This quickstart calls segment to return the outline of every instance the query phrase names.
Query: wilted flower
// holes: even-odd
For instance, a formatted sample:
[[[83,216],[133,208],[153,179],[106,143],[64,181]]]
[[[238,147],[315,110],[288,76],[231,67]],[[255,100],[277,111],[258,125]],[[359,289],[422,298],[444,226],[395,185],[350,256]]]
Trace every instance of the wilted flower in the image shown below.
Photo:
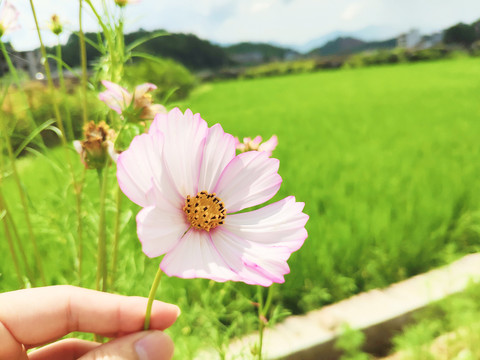
[[[49,24],[49,27],[54,34],[57,35],[61,34],[63,31],[63,26],[61,22],[60,23],[59,18],[55,13],[53,16],[52,14],[51,20]]]
[[[102,120],[98,125],[91,121],[84,127],[85,140],[81,141],[74,141],[74,147],[81,156],[82,161],[87,169],[100,169],[105,167],[109,156],[115,161],[116,161],[119,155],[115,153],[113,139],[115,137],[113,130],[109,129],[108,125]]]
[[[143,120],[152,120],[157,113],[166,113],[165,107],[159,104],[153,104],[152,97],[150,92],[158,88],[153,84],[147,83],[139,85],[136,87],[133,95],[126,89],[119,85],[109,81],[103,80],[102,83],[107,89],[107,90],[99,94],[99,99],[116,112],[121,115]]]
[[[0,11],[0,38],[5,34],[9,32],[17,29],[20,27],[18,22],[19,12],[8,0],[4,0],[4,5]]]
[[[167,114],[158,114],[147,133],[135,137],[127,150],[120,154],[117,165],[117,177],[121,189],[131,200],[143,208],[137,216],[137,231],[144,253],[151,258],[166,254],[160,265],[165,274],[186,278],[207,278],[219,281],[231,280],[268,286],[275,282],[284,282],[284,275],[289,272],[287,261],[292,252],[300,248],[307,236],[305,226],[308,216],[302,212],[304,205],[291,196],[257,210],[239,213],[243,209],[261,204],[273,197],[279,190],[282,180],[278,173],[279,161],[268,157],[265,152],[251,151],[235,156],[235,141],[232,135],[225,133],[219,123],[210,128],[200,115],[187,110],[184,115],[179,109],[174,109]]]
[[[140,0],[115,0],[115,2],[118,6],[123,7],[127,5],[128,4],[132,4],[140,2]]]
[[[278,144],[278,139],[276,135],[274,135],[267,141],[262,144],[262,137],[260,136],[255,137],[253,140],[249,137],[243,138],[243,144],[236,137],[235,140],[236,149],[241,152],[252,151],[261,151],[266,152],[270,157]]]

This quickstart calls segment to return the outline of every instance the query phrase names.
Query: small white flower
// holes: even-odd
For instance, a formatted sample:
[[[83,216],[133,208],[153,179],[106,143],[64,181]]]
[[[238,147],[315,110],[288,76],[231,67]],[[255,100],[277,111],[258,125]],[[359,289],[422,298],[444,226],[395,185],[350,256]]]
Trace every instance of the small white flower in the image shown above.
[[[8,0],[4,0],[4,5],[0,11],[0,39],[4,35],[10,32],[19,28],[20,26],[18,22],[19,12]]]

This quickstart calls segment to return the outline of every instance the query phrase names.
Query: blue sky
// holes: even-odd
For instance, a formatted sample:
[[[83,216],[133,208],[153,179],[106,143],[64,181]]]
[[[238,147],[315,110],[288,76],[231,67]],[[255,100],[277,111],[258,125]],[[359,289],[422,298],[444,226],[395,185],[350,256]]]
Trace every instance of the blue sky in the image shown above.
[[[162,28],[174,32],[190,32],[215,42],[227,44],[243,41],[270,42],[288,45],[300,45],[334,31],[356,31],[374,25],[377,38],[386,38],[411,28],[418,28],[425,34],[447,27],[460,21],[471,22],[480,18],[480,1],[475,0],[235,0],[143,0],[139,3],[126,6],[126,29],[130,31],[142,28],[149,30]],[[41,26],[47,29],[48,20],[54,12],[66,23],[65,27],[69,30],[78,30],[78,0],[34,0]],[[21,19],[22,29],[11,34],[5,40],[11,40],[17,49],[24,50],[38,46],[28,0],[10,0],[22,12]],[[85,28],[91,32],[98,29],[91,13],[88,11],[85,15]],[[53,44],[56,40],[45,31],[45,39],[48,44]],[[101,0],[93,0],[101,9]],[[114,0],[103,0],[108,3]],[[68,37],[68,32],[63,39]]]

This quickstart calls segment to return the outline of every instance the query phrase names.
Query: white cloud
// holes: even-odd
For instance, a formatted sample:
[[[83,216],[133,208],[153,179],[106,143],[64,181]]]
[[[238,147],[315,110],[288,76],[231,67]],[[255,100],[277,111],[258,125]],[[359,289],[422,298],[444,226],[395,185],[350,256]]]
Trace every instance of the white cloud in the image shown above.
[[[342,20],[350,21],[356,17],[361,11],[365,6],[365,4],[363,3],[352,3],[347,6],[341,15]]]
[[[251,12],[253,13],[257,13],[262,12],[271,8],[274,3],[274,1],[270,0],[272,1],[266,1],[254,2],[251,7]]]

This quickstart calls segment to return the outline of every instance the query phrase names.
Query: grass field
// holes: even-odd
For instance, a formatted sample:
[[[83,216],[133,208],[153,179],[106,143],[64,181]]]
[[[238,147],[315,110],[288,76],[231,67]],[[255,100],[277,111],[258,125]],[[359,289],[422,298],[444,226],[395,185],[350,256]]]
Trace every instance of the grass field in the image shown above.
[[[311,216],[307,226],[309,236],[304,245],[290,260],[291,274],[286,276],[286,283],[275,287],[274,302],[290,312],[300,313],[343,298],[363,290],[380,287],[447,262],[465,253],[480,250],[480,206],[480,62],[475,58],[448,61],[347,70],[202,85],[182,107],[198,112],[212,125],[219,121],[225,130],[240,137],[262,135],[265,139],[277,133],[279,145],[273,156],[281,159],[280,174],[285,182],[275,200],[291,195],[306,203],[305,212]],[[75,241],[76,232],[74,200],[62,149],[56,149],[48,158],[24,159],[19,162],[23,184],[28,193],[36,232],[49,284],[67,283],[78,284]],[[159,298],[181,305],[182,316],[170,332],[177,343],[177,359],[190,358],[200,345],[224,346],[227,338],[252,329],[256,324],[255,309],[249,299],[255,290],[241,284],[217,284],[204,280],[185,280],[164,278],[160,287]],[[135,214],[139,209],[122,198],[120,257],[115,292],[146,297],[159,261],[147,259],[141,252],[135,232]],[[83,205],[85,262],[81,282],[82,286],[93,287],[95,282],[98,194],[97,173],[87,171]],[[18,288],[7,246],[3,240],[0,244],[0,292]],[[15,185],[7,178],[3,189],[21,232],[26,235]],[[116,206],[113,194],[107,202],[108,238],[112,237]],[[77,173],[82,174],[82,167],[72,151]],[[116,191],[113,170],[110,177],[112,194]]]
[[[474,59],[308,74],[296,76],[217,84],[206,88],[191,99],[189,105],[211,122],[221,122],[228,131],[241,136],[278,134],[279,146],[275,154],[281,161],[280,173],[285,181],[280,195],[293,194],[306,203],[306,212],[312,217],[307,226],[310,235],[304,247],[291,260],[292,273],[282,291],[292,311],[305,310],[362,290],[385,285],[449,260],[459,252],[478,250],[479,238],[475,229],[478,224],[480,159],[479,137],[480,133],[480,63]]]

